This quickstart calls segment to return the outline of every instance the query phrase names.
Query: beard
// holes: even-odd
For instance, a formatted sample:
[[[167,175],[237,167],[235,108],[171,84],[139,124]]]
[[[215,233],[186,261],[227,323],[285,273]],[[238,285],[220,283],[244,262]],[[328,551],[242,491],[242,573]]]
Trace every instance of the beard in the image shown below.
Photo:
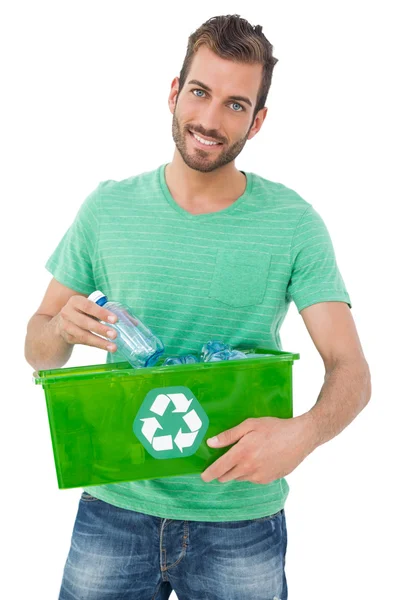
[[[175,109],[173,116],[172,127],[172,135],[177,149],[181,155],[183,160],[187,166],[197,171],[204,172],[211,172],[235,160],[244,147],[254,120],[245,136],[241,139],[227,147],[223,146],[219,152],[203,150],[199,148],[194,148],[189,151],[187,143],[189,134],[188,129],[181,127],[177,118]]]

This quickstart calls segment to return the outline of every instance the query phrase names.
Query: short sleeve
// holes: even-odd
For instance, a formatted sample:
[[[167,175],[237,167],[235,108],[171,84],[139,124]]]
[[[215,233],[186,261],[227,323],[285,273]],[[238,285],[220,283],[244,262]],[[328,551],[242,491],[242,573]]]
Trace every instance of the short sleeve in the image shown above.
[[[82,294],[89,294],[96,289],[94,277],[94,267],[97,237],[98,237],[99,219],[98,205],[100,191],[98,186],[85,200],[81,206],[73,222],[44,266],[53,276],[60,283]]]
[[[351,309],[351,301],[338,267],[331,238],[324,221],[311,204],[303,214],[297,226],[293,237],[291,251],[291,276],[287,289],[287,301],[294,301],[299,312],[308,306],[321,302],[330,301],[341,301],[347,303]]]

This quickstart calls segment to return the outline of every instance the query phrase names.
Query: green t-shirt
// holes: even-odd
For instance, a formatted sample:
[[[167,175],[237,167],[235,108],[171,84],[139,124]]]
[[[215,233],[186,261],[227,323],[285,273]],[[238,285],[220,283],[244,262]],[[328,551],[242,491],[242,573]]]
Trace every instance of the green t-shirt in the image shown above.
[[[170,193],[165,180],[165,164],[156,169],[121,181],[103,181],[84,201],[74,221],[45,266],[60,283],[80,293],[89,294],[99,288],[111,299],[127,304],[138,317],[163,340],[166,354],[198,352],[208,340],[219,340],[235,346],[246,345],[282,350],[279,331],[292,299],[299,311],[312,304],[327,301],[344,301],[351,307],[350,299],[338,268],[330,236],[322,219],[312,206],[291,189],[246,171],[247,185],[245,193],[229,207],[214,213],[192,215],[177,204]],[[283,508],[290,488],[284,478],[268,484],[254,484],[250,482],[203,482],[199,473],[193,475],[92,486],[85,488],[91,495],[117,506],[165,518],[205,521],[247,520],[273,514]],[[107,353],[107,362],[124,361],[124,356]]]

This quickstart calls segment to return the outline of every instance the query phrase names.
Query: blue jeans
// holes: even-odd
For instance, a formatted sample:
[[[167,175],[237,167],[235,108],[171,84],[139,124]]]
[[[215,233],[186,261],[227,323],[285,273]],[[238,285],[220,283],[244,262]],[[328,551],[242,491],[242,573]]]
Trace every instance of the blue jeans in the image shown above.
[[[208,522],[165,519],[117,507],[82,492],[72,536],[71,546],[65,566],[59,600],[167,600],[174,589],[179,600],[287,600],[287,587],[284,567],[287,539],[284,509],[272,516],[242,521]]]

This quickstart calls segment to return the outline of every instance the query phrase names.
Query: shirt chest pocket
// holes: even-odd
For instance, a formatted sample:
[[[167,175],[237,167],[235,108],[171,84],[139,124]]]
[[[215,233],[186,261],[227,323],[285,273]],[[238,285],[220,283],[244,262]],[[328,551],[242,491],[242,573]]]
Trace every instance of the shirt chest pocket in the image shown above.
[[[261,304],[266,292],[271,260],[271,253],[234,249],[230,250],[224,248],[218,250],[215,267],[209,290],[209,297],[232,307],[243,307]]]

